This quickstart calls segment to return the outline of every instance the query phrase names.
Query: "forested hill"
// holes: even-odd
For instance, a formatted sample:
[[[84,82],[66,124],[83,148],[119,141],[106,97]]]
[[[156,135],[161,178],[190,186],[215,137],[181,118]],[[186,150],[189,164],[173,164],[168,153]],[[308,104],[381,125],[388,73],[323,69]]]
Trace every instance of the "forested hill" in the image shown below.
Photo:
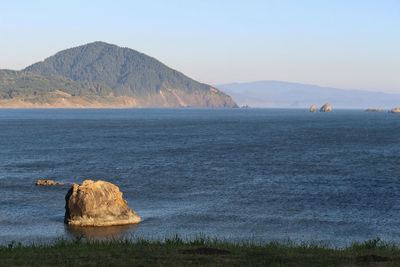
[[[40,62],[34,64],[21,71],[10,71],[4,70],[0,71],[0,106],[17,106],[23,104],[27,106],[84,107],[100,107],[104,106],[119,107],[237,107],[230,97],[212,86],[198,82],[173,69],[168,67],[159,61],[144,54],[128,48],[124,48],[102,42],[96,42],[62,51]]]

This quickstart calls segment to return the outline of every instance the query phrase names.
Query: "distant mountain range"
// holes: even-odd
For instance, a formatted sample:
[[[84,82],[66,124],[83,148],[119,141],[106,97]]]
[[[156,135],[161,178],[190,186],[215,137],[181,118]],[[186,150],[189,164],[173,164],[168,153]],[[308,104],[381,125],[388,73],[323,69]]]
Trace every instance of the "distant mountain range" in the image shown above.
[[[124,48],[102,42],[92,43],[62,51],[41,62],[36,63],[20,71],[6,70],[0,70],[0,107],[23,108],[39,108],[56,107],[64,108],[89,107],[99,108],[107,107],[237,107],[236,103],[229,96],[212,86],[198,82],[173,69],[168,67],[156,59],[128,48]]]
[[[382,108],[389,109],[400,105],[400,94],[394,94],[357,90],[347,90],[335,88],[304,84],[276,81],[256,81],[258,82],[225,84],[217,86],[223,91],[228,94],[241,106],[247,105],[251,107],[291,108],[307,108],[314,104],[321,106],[328,102],[332,104],[334,108],[359,108],[363,109],[370,108]]]

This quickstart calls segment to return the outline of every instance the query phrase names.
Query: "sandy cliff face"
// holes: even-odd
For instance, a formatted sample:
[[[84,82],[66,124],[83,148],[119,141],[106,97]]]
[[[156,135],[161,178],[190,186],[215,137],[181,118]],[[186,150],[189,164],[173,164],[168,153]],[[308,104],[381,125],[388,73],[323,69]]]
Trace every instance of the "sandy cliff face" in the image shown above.
[[[144,97],[122,96],[75,96],[59,90],[46,94],[44,97],[38,98],[34,96],[19,96],[8,99],[0,99],[0,108],[130,108],[153,107],[173,108],[186,107],[207,107],[211,108],[228,107],[235,107],[236,105],[229,96],[222,94],[218,91],[213,91],[211,87],[208,92],[196,92],[188,93],[173,89],[160,90],[158,94],[155,94]]]
[[[142,105],[146,105],[147,102],[154,106],[159,105],[165,107],[209,107],[213,108],[220,107],[236,107],[236,103],[228,96],[224,94],[212,87],[207,91],[202,91],[186,92],[174,89],[168,89],[160,90],[158,95],[151,96],[150,98],[142,102]]]
[[[131,97],[112,97],[92,98],[77,96],[70,96],[66,97],[55,97],[49,98],[45,101],[36,99],[31,97],[22,97],[10,99],[0,100],[0,108],[64,108],[127,108],[138,107],[135,99]]]

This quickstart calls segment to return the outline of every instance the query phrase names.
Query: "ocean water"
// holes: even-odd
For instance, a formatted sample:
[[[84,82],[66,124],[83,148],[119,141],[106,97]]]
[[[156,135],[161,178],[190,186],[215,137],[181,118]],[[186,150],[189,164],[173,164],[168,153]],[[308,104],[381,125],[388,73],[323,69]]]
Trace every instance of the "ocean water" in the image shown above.
[[[356,110],[340,110],[330,113],[311,113],[301,110],[255,109],[193,110],[133,109],[129,110],[0,110],[0,243],[15,241],[26,242],[49,241],[83,235],[88,238],[129,237],[162,238],[178,234],[189,239],[200,234],[232,241],[252,241],[263,242],[273,240],[309,241],[337,246],[378,237],[400,243],[400,116],[387,113],[367,113]],[[138,225],[106,228],[69,228],[63,224],[65,195],[72,183],[79,183],[87,178],[107,180],[120,186],[129,204],[144,220]],[[60,187],[35,187],[34,182],[40,178],[54,179],[68,184]]]

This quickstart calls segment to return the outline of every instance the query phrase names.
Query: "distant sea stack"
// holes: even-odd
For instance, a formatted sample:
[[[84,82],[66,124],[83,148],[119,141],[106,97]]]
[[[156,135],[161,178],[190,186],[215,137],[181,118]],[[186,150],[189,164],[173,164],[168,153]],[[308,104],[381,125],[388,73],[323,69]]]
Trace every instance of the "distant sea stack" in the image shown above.
[[[171,68],[153,58],[134,50],[102,42],[92,43],[62,51],[40,62],[34,64],[21,71],[0,70],[0,107],[21,108],[108,108],[151,107],[164,107],[168,108],[185,107],[208,108],[237,107],[236,103],[229,96],[212,86],[198,82]]]
[[[320,108],[320,112],[332,112],[333,108],[331,104],[327,103],[325,104]]]
[[[311,104],[309,111],[312,112],[317,112],[318,108],[317,105],[313,104],[312,106]]]
[[[389,111],[392,113],[400,113],[400,107],[396,107],[392,109]]]

